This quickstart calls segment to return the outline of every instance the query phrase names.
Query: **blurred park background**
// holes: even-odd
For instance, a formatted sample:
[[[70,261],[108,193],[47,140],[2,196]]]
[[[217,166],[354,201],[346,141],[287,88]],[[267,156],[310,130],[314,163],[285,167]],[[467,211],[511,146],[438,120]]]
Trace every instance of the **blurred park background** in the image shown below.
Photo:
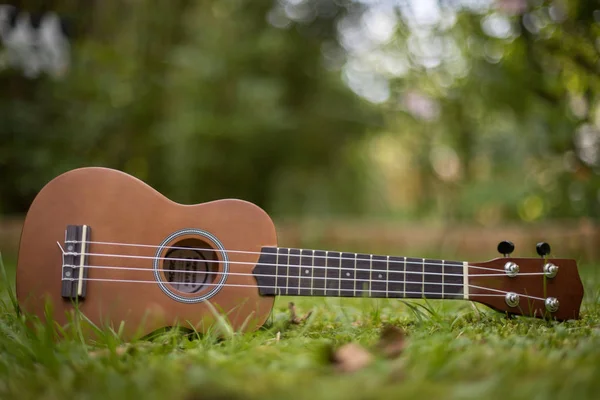
[[[406,256],[422,250],[493,258],[498,240],[515,240],[518,256],[533,256],[535,241],[549,240],[557,256],[572,255],[586,259],[600,259],[600,57],[600,6],[596,0],[261,0],[81,1],[65,0],[0,2],[0,249],[12,252],[18,242],[20,221],[36,193],[53,177],[72,168],[95,165],[117,168],[139,177],[175,201],[192,204],[231,196],[255,202],[272,214],[280,230],[280,245],[292,246],[313,243],[347,249],[391,249]]]

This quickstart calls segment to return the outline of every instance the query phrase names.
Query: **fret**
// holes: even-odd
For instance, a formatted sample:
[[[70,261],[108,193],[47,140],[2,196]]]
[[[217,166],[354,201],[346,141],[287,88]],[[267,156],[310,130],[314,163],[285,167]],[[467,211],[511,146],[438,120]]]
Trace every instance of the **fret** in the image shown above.
[[[327,278],[328,274],[327,267],[328,251],[325,251],[324,266],[324,296],[326,296],[327,290]]]
[[[300,261],[301,251],[298,249],[289,249],[289,253],[288,270],[289,271],[288,278],[288,286],[287,295],[300,295],[300,287],[301,289],[300,280],[300,274],[301,270],[300,265]]]
[[[445,283],[444,277],[445,271],[445,260],[442,260],[442,268],[441,266],[442,274],[441,278],[442,284],[442,299],[444,299],[444,297],[445,287],[444,289]]]
[[[402,297],[405,298],[406,298],[406,294],[407,290],[406,291],[407,285],[407,278],[406,269],[407,261],[406,263],[407,257],[403,257],[403,280],[403,292]]]
[[[357,278],[356,274],[357,264],[357,253],[354,253],[354,261],[353,282],[353,296],[356,297],[356,288],[357,284],[356,280]]]
[[[326,296],[325,291],[327,280],[327,269],[326,262],[327,252],[318,250],[313,251],[313,273],[312,294],[316,296]]]
[[[425,283],[424,286],[424,293],[427,293],[426,298],[438,299],[443,298],[443,292],[444,288],[442,280],[442,270],[443,260],[435,260],[427,259],[424,263],[424,273],[423,278]]]
[[[421,268],[422,273],[421,277],[422,279],[422,289],[421,294],[422,292],[422,297],[425,298],[425,292],[426,294],[425,287],[425,260],[423,257],[422,262],[422,270]]]
[[[406,274],[405,283],[405,291],[404,293],[406,298],[422,298],[424,291],[423,268],[423,264],[424,260],[420,258],[405,258],[405,270]]]
[[[398,257],[390,256],[387,263],[388,265],[388,273],[387,290],[388,296],[394,298],[398,298],[405,297],[406,286],[405,271],[405,257]]]
[[[354,275],[355,267],[355,253],[341,253],[340,264],[340,275],[339,296],[350,297],[354,296],[355,290],[355,273]]]
[[[469,267],[467,262],[463,262],[463,298],[466,299],[470,299],[469,282],[469,273],[468,271]]]
[[[373,279],[372,281],[373,265],[373,256],[374,255],[370,254],[369,277],[369,285],[368,296],[371,297],[372,293],[372,287]]]
[[[371,259],[371,276],[370,289],[371,291],[370,296],[375,297],[388,297],[388,277],[389,273],[388,266],[388,257],[382,256],[373,255]]]
[[[312,250],[311,270],[311,278],[310,289],[310,293],[311,297],[313,295],[314,277],[314,270],[315,270],[314,266],[314,262],[315,250]]]
[[[278,284],[279,284],[278,279],[280,272],[279,253],[279,248],[276,248],[275,251],[276,256],[275,259],[275,266],[276,264],[275,271],[275,283],[274,281],[275,293],[277,295],[281,295],[281,291]]]
[[[299,270],[298,275],[300,280],[300,284],[298,290],[298,295],[309,295],[312,282],[312,272],[313,268],[312,263],[312,250],[300,250],[300,257]]]
[[[363,296],[369,296],[371,289],[371,256],[366,254],[355,254],[355,280],[356,284],[355,289],[355,293],[354,295],[358,297]]]
[[[389,278],[390,280],[389,273],[389,263],[390,259],[389,255],[387,256],[386,257],[386,289],[385,287],[386,293],[386,298],[389,297]]]
[[[340,296],[340,282],[341,267],[340,269],[341,261],[341,253],[331,251],[327,252],[326,265],[327,269],[326,272],[327,282],[325,296]]]
[[[338,292],[338,296],[342,296],[342,257],[342,253],[339,253],[339,275]]]
[[[302,273],[303,269],[301,268],[302,260],[302,250],[299,250],[300,256],[299,254],[297,268],[296,267],[295,271],[297,274],[298,278],[298,282],[297,295],[301,295],[302,283]]]
[[[282,252],[280,256],[281,264],[281,269],[285,274],[285,285],[283,288],[284,292],[285,291],[284,295],[289,295],[290,281],[289,283],[290,272],[289,249],[287,248],[280,248],[281,252]]]

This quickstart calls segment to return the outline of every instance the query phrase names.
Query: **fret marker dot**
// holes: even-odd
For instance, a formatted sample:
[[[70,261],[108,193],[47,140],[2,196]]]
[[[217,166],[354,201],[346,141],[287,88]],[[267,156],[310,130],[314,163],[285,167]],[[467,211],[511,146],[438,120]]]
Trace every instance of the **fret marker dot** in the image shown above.
[[[68,251],[71,251],[75,248],[71,245],[69,245],[67,248]]]
[[[305,274],[309,275],[307,274],[309,274],[309,270],[307,268],[305,271]]]
[[[348,277],[351,275],[348,271],[346,274],[347,278]]]
[[[382,279],[383,277],[382,273],[381,275],[380,273],[378,276],[379,279]]]

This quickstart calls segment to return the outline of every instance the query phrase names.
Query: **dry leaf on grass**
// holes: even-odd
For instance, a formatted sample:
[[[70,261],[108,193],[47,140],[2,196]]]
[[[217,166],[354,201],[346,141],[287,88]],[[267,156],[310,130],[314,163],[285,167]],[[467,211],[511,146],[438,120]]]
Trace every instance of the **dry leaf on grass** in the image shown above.
[[[347,373],[354,372],[367,366],[372,362],[373,358],[370,352],[359,345],[355,343],[350,343],[344,345],[331,353],[331,361],[339,372],[343,372]]]
[[[390,358],[394,358],[400,355],[404,349],[406,345],[406,334],[404,330],[398,327],[391,325],[386,325],[382,330],[379,341],[377,344],[377,348],[381,351],[384,356]]]
[[[288,307],[289,305],[290,315],[290,322],[293,324],[299,324],[303,322],[307,319],[309,318],[312,313],[312,311],[310,311],[302,317],[301,318],[297,317],[295,304],[293,302],[289,302]]]
[[[361,369],[367,366],[373,361],[374,357],[368,350],[355,343],[349,343],[330,353],[330,360],[337,370],[341,372],[353,372]],[[392,325],[387,325],[382,329],[379,341],[375,347],[376,347],[382,355],[388,358],[396,358],[401,354],[406,345],[406,334],[403,329]],[[402,364],[393,370],[397,377],[403,376]]]

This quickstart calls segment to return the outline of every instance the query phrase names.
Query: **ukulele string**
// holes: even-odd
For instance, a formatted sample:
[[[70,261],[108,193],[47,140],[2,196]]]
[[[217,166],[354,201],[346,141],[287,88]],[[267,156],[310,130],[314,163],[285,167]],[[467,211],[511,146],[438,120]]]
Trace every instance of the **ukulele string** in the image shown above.
[[[227,272],[226,275],[260,277],[266,277],[282,279],[292,278],[296,279],[327,280],[342,281],[350,281],[360,283],[371,282],[411,284],[415,284],[422,285],[423,281],[398,281],[392,280],[368,279],[340,278],[336,277],[334,278],[309,276],[305,275],[285,275],[259,274],[236,272]],[[156,271],[160,272],[173,273],[218,275],[224,274],[223,272],[215,271],[193,271],[181,270],[159,269],[153,269],[134,267],[112,266],[88,265],[84,265],[85,268],[95,269],[118,270],[127,270],[151,272]],[[426,282],[425,285],[465,286],[461,283],[442,283]],[[75,268],[80,266],[72,265],[65,265],[65,267]],[[175,281],[173,283],[185,283]]]
[[[221,253],[231,253],[257,255],[268,255],[296,257],[310,257],[322,259],[337,260],[354,260],[354,258],[343,257],[342,254],[357,254],[359,253],[319,250],[312,250],[292,248],[281,248],[288,249],[288,254],[272,253],[242,250],[217,249],[198,247],[200,248],[179,246],[166,246],[143,244],[138,244],[119,242],[95,241],[85,241],[86,244],[108,245],[115,246],[150,248],[163,248],[166,250],[179,250],[202,251]],[[404,259],[404,261],[396,260],[392,262],[420,265],[442,265],[437,263],[414,261],[408,261],[409,257],[405,257],[385,255],[378,257],[386,257],[387,260],[391,257]],[[469,265],[469,268],[498,272],[498,269]],[[339,253],[339,256],[317,255],[313,254],[318,251],[328,253]],[[301,254],[292,254],[290,250],[300,251],[311,251],[313,255]],[[454,262],[443,265],[450,266],[463,267],[463,262]],[[75,240],[71,240],[64,243],[82,243],[82,241]],[[91,253],[72,253],[77,254],[91,255]],[[264,246],[277,249],[277,246]],[[382,262],[386,260],[379,259],[375,261]],[[367,260],[363,258],[359,260]]]
[[[367,283],[372,284],[373,282],[388,283],[427,285],[448,286],[464,286],[464,283],[429,282],[384,280],[345,278],[333,278],[296,275],[283,275],[261,274],[256,275],[252,273],[241,273],[227,272],[227,275],[259,277],[266,277],[286,279],[289,278],[297,279],[326,280],[349,281],[359,283]],[[224,273],[217,271],[194,271],[180,270],[158,269],[153,269],[133,267],[87,265],[84,267],[93,269],[124,270],[144,271],[149,272],[157,271],[164,272],[200,274],[205,274],[218,275]],[[509,292],[475,285],[467,284],[468,287],[497,292],[505,294]],[[186,282],[168,281],[172,284],[184,283]],[[79,267],[74,265],[64,265],[68,267]],[[479,276],[477,275],[469,275],[472,276]]]
[[[87,252],[63,252],[63,255],[108,257],[117,258],[142,259],[157,260],[165,260],[200,263],[213,263],[220,264],[226,262],[219,260],[194,259],[171,257],[142,256],[123,254],[97,253]],[[243,261],[234,261],[228,260],[226,263],[242,265],[250,265],[254,266],[259,265],[279,267],[284,267],[301,268],[310,267],[316,269],[334,269],[345,271],[382,272],[388,272],[388,269],[367,269],[344,267],[332,267],[312,265],[299,265],[276,263],[262,263]],[[328,259],[342,260],[356,262],[360,261],[364,262],[366,261],[380,263],[388,262],[394,265],[406,265],[450,267],[458,267],[462,268],[465,264],[439,264],[423,262],[403,260],[405,261],[395,260],[374,260],[370,258],[336,257],[332,257]],[[401,271],[406,273],[432,275],[457,276],[463,276],[463,274],[459,274],[411,271]],[[499,273],[499,269],[485,268],[498,274],[469,274],[470,277],[475,276],[506,276],[506,273]],[[519,273],[519,275],[544,275],[544,272],[532,272],[530,273]],[[470,265],[466,265],[470,268],[478,268]],[[312,257],[307,255],[303,257]]]
[[[384,278],[356,279],[352,278],[330,277],[315,277],[312,270],[313,266],[300,266],[292,265],[292,267],[303,268],[312,273],[309,275],[300,275],[301,271],[296,275],[289,274],[289,269],[287,275],[259,274],[240,272],[227,272],[226,275],[259,277],[268,277],[282,279],[292,278],[307,279],[347,281],[366,282],[380,282],[397,283],[418,284],[435,285],[458,286],[465,286],[461,283],[412,281],[380,280]],[[151,272],[155,271],[159,272],[172,273],[218,275],[225,274],[220,271],[197,271],[159,268],[151,268],[120,266],[94,265],[84,265],[85,268],[95,269],[116,270]],[[389,273],[404,274],[405,271],[394,271],[378,270],[358,269],[355,271],[374,272],[385,272],[389,277]],[[445,276],[454,276],[461,277],[464,275],[456,274],[427,273],[428,275]],[[469,278],[481,276],[487,277],[492,276],[506,276],[506,274],[500,274],[496,275],[488,274],[480,275],[477,274],[473,275],[469,275]],[[79,268],[79,265],[64,264],[64,267],[75,268]],[[408,273],[423,275],[424,273],[416,271],[406,271]],[[328,268],[328,270],[339,272],[340,268]],[[346,269],[353,271],[355,269]],[[475,287],[474,285],[468,285]]]
[[[356,290],[354,288],[350,289],[338,288],[333,289],[317,288],[306,288],[283,286],[265,286],[248,284],[216,283],[203,283],[202,286],[215,286],[232,287],[257,288],[286,290],[286,295],[289,295],[290,290],[298,291],[298,295],[302,289],[307,290],[328,290],[339,293],[351,291],[355,294]],[[156,280],[141,280],[119,279],[93,278],[82,278],[82,280],[87,281],[112,282],[121,283],[148,283],[177,284],[177,282],[162,281]],[[371,289],[370,293],[403,294],[412,294],[424,296],[425,295],[440,295],[443,293],[435,292],[424,292],[420,291],[416,292],[408,291],[395,291]],[[479,297],[504,297],[508,292],[486,288],[480,288],[483,289],[492,290],[500,293],[469,293],[469,298],[476,296]],[[519,294],[519,296],[536,300],[544,301],[544,298],[522,294]],[[78,278],[65,278],[66,281],[78,281]],[[452,296],[460,296],[463,294],[450,294],[446,293],[445,295]],[[367,290],[360,289],[361,291],[366,292]],[[457,300],[463,297],[456,297]]]

